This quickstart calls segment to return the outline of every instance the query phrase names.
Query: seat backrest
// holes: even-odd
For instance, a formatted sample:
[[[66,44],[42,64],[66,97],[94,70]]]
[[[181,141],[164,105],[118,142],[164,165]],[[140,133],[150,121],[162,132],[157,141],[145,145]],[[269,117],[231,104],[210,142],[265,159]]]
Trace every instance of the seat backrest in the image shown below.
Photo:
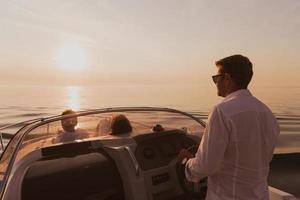
[[[97,151],[86,149],[79,152],[76,148],[76,144],[65,145],[53,147],[50,147],[53,149],[44,149],[44,157],[31,164],[27,171],[22,184],[22,200],[43,199],[43,200],[62,199],[66,200],[70,199],[74,200],[85,199],[99,199],[99,197],[107,199],[124,199],[124,195],[122,181],[117,168],[113,160],[102,150],[97,150]]]

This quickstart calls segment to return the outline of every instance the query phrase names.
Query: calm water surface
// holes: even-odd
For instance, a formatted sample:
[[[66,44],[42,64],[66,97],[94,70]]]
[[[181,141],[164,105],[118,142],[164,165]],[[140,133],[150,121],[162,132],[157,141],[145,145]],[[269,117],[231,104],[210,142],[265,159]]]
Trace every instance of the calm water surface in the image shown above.
[[[167,85],[141,85],[135,86],[127,85],[117,86],[96,86],[82,87],[74,86],[70,87],[8,86],[0,86],[1,99],[0,102],[0,124],[1,126],[39,117],[45,117],[60,114],[64,109],[69,108],[76,110],[80,110],[111,107],[122,106],[153,106],[174,108],[200,115],[207,116],[211,108],[223,99],[216,96],[216,90],[214,86],[207,86],[183,85],[179,86]],[[291,149],[300,148],[300,87],[254,87],[250,89],[253,94],[270,107],[278,119],[281,129],[281,134],[277,148]]]

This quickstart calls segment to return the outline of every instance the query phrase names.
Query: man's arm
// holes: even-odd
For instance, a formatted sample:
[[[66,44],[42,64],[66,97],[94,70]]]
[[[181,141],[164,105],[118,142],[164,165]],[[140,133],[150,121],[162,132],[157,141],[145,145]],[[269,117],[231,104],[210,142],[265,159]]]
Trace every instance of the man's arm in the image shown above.
[[[191,181],[198,182],[202,178],[210,175],[215,173],[219,168],[224,156],[225,151],[229,140],[230,125],[230,121],[218,107],[215,107],[211,113],[209,117],[207,125],[199,147],[197,152],[194,158],[189,159],[186,164],[186,177]]]

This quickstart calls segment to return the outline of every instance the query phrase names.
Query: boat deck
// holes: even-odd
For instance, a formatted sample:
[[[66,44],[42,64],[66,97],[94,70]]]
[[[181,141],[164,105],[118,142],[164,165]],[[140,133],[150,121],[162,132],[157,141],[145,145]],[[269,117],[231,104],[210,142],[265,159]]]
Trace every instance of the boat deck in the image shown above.
[[[268,180],[269,185],[273,187],[291,194],[297,197],[298,198],[300,198],[300,153],[291,153],[287,154],[275,154],[272,161],[270,165],[270,171],[269,175]]]

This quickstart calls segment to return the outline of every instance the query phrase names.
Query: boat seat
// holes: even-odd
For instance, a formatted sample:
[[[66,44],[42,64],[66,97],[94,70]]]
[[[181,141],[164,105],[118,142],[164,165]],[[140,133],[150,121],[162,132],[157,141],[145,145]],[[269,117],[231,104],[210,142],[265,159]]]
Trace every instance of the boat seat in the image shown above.
[[[92,150],[83,145],[79,148],[75,148],[77,144],[71,144],[47,148],[43,150],[44,157],[41,159],[34,162],[28,169],[25,175],[22,185],[22,200],[31,200],[36,199],[51,200],[55,199],[58,200],[62,199],[67,200],[87,200],[100,199],[111,200],[124,199],[124,193],[121,178],[113,160],[102,150]]]

